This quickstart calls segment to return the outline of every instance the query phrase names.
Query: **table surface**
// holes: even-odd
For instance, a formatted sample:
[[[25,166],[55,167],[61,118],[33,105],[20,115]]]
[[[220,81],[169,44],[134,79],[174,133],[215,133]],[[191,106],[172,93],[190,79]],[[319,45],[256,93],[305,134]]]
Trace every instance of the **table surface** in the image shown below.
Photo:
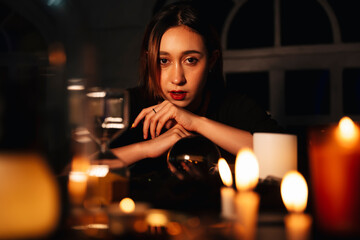
[[[160,174],[156,174],[147,176],[141,179],[136,179],[129,182],[130,190],[129,195],[136,201],[148,202],[151,207],[158,209],[163,209],[168,212],[185,216],[185,219],[193,219],[194,217],[200,219],[200,224],[195,228],[190,230],[184,226],[182,228],[187,229],[189,235],[170,236],[169,234],[163,234],[164,230],[154,235],[151,229],[140,235],[132,234],[124,236],[120,236],[112,234],[109,228],[109,216],[106,211],[106,205],[96,211],[91,211],[82,209],[75,214],[72,207],[68,204],[68,198],[63,199],[64,205],[62,218],[58,228],[53,234],[45,239],[65,240],[80,239],[164,239],[189,240],[194,239],[199,240],[203,239],[214,240],[228,239],[226,240],[239,239],[231,234],[234,227],[234,223],[230,221],[220,218],[220,190],[221,182],[217,176],[204,181],[200,180],[189,180],[181,181],[171,176],[164,176]],[[270,240],[274,239],[279,240],[287,239],[284,223],[284,218],[287,212],[282,202],[280,194],[280,182],[276,179],[269,179],[259,181],[259,183],[254,191],[258,193],[260,197],[259,211],[256,229],[255,239],[260,240]],[[340,236],[340,237],[328,235],[316,231],[316,227],[313,224],[309,240],[314,239],[331,239],[335,240],[342,239],[360,239],[352,236],[348,237]],[[66,196],[67,189],[67,179],[61,181],[63,191]],[[100,229],[89,227],[92,224],[102,224]],[[198,235],[190,235],[196,231]],[[182,219],[179,224],[185,224]]]
[[[186,219],[196,218],[200,219],[200,225],[197,226],[197,233],[196,240],[207,239],[214,239],[218,240],[225,239],[237,239],[231,235],[234,223],[228,220],[225,220],[220,217],[220,190],[221,182],[217,176],[210,179],[202,180],[185,180],[180,181],[172,176],[166,176],[164,181],[164,175],[149,175],[144,178],[132,180],[128,184],[132,189],[129,194],[136,201],[147,202],[151,206],[157,209],[163,209],[168,212],[183,215]],[[119,236],[112,234],[109,228],[109,216],[106,211],[106,206],[104,206],[97,211],[92,211],[81,207],[74,210],[71,205],[66,205],[62,220],[57,230],[48,238],[57,240],[68,239],[179,239],[190,240],[192,236],[188,236],[181,238],[180,236],[172,237],[168,234],[162,235],[138,235]],[[256,191],[260,196],[260,201],[257,227],[256,234],[256,239],[275,239],[279,240],[286,239],[283,218],[286,212],[280,197],[280,193],[279,182],[273,181],[262,181],[258,186]],[[92,229],[91,224],[103,224],[104,229]],[[66,181],[62,183],[63,187],[63,192],[67,192]],[[65,203],[69,199],[64,199]]]

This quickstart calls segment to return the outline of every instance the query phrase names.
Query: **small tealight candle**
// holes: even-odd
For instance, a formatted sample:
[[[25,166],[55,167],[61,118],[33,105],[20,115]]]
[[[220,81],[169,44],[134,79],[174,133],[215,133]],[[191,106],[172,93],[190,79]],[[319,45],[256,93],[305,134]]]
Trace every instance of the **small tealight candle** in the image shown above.
[[[128,233],[132,233],[136,232],[139,233],[143,233],[147,231],[147,225],[145,219],[146,211],[148,211],[148,205],[144,203],[138,203],[140,202],[135,203],[131,198],[123,198],[119,203],[110,205],[108,208],[109,220],[109,227],[111,232],[115,235],[122,235]]]
[[[292,240],[304,240],[309,239],[310,231],[312,223],[312,217],[309,215],[302,212],[306,209],[308,196],[308,189],[306,181],[300,173],[296,171],[290,171],[285,174],[281,183],[281,195],[285,206],[290,213],[284,217],[287,239]]]
[[[233,219],[235,215],[234,196],[235,198],[235,189],[233,189],[233,183],[232,174],[230,168],[228,164],[224,158],[220,158],[218,162],[218,167],[220,176],[222,181],[225,186],[221,187],[221,217],[225,218],[226,219]]]
[[[150,233],[152,235],[165,236],[163,237],[167,236],[167,226],[169,222],[169,218],[166,211],[165,210],[157,209],[153,209],[149,210],[146,217],[146,221],[149,227]]]
[[[120,210],[124,212],[125,213],[130,213],[134,212],[135,208],[135,202],[130,198],[125,198],[120,201],[119,206]]]
[[[236,195],[235,202],[236,212],[239,225],[240,224],[237,228],[237,234],[241,236],[242,239],[250,240],[255,239],[257,224],[257,220],[260,196],[252,190],[256,187],[259,177],[259,165],[255,155],[251,149],[244,149],[240,150],[237,156],[235,164],[235,179],[236,187],[238,191]]]
[[[70,199],[72,204],[77,205],[81,205],[83,202],[85,197],[87,185],[87,181],[88,177],[86,173],[78,171],[72,171],[69,173],[68,190]]]
[[[71,204],[80,206],[82,205],[86,195],[88,180],[88,174],[87,174],[89,167],[90,161],[87,157],[81,156],[77,156],[77,155],[72,159],[71,166],[71,170],[69,173],[68,189],[69,197]]]

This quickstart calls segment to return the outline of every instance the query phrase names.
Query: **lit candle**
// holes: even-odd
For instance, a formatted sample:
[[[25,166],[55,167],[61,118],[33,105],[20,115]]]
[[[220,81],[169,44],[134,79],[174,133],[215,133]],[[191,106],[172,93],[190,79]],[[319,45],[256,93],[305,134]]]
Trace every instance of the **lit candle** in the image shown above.
[[[57,181],[45,159],[40,154],[36,153],[9,152],[4,150],[0,152],[0,239],[46,239],[57,227],[59,223],[61,212],[61,201],[60,190]]]
[[[165,210],[157,209],[156,209],[149,210],[146,217],[146,221],[149,227],[150,233],[152,235],[163,236],[158,238],[166,238],[167,233],[166,229],[168,222],[169,224],[169,219]]]
[[[134,212],[135,208],[135,202],[130,198],[125,198],[121,200],[119,204],[119,208],[121,212],[128,213],[126,214]]]
[[[147,231],[147,225],[145,219],[146,212],[148,211],[148,205],[144,203],[140,203],[138,202],[136,203],[130,198],[125,197],[118,204],[112,204],[108,206],[109,221],[109,227],[111,232],[115,235],[122,235],[127,233],[131,233],[135,232],[140,233]]]
[[[359,135],[360,135],[359,131],[359,127],[355,125],[353,121],[348,117],[343,117],[339,122],[338,126],[335,131],[336,140],[340,145],[346,149],[350,150],[357,146],[356,146],[359,141]]]
[[[221,187],[221,217],[225,218],[226,219],[233,219],[235,215],[234,214],[235,212],[234,205],[235,189],[233,189],[233,183],[232,174],[230,168],[228,164],[224,158],[220,158],[218,162],[218,167],[220,176],[222,181],[225,186]]]
[[[87,172],[89,168],[89,162],[90,162],[88,158],[81,156],[74,156],[74,157],[71,164],[71,170],[69,174],[68,188],[69,196],[71,203],[75,205],[82,205],[85,198],[86,193],[88,176]]]
[[[107,181],[109,174],[109,165],[97,165],[91,164],[87,172],[88,177],[87,182],[87,189],[86,198],[84,203],[85,207],[96,208],[102,205],[106,205],[110,204],[112,195],[112,189],[111,182]]]
[[[306,181],[300,173],[296,171],[288,171],[283,178],[281,184],[281,195],[285,206],[290,213],[286,215],[284,219],[286,231],[286,235],[288,240],[302,240],[309,239],[312,222],[312,217],[309,215],[302,212],[306,209],[308,196],[308,189]]]
[[[256,187],[259,177],[259,167],[258,162],[255,155],[252,150],[248,149],[241,149],[237,155],[235,166],[235,179],[236,187],[238,191],[235,198],[235,205],[238,223],[236,227],[236,231],[238,235],[240,235],[242,239],[250,240],[255,239],[257,224],[257,220],[260,196],[252,190]]]
[[[309,150],[310,162],[310,170],[312,182],[312,188],[314,191],[314,205],[316,225],[323,233],[334,235],[360,235],[359,225],[360,225],[360,160],[360,127],[349,118],[345,116],[340,120],[338,124],[329,126],[321,129],[314,129],[310,133],[310,146]]]
[[[87,185],[87,177],[88,177],[86,173],[79,171],[71,171],[69,174],[68,189],[70,200],[72,204],[77,205],[82,205],[83,202],[85,197]]]

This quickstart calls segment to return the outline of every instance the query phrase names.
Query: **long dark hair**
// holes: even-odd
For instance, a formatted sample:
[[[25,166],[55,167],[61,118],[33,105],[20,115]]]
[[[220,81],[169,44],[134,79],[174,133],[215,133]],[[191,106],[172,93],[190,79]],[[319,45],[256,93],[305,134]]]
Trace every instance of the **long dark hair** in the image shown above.
[[[202,36],[209,58],[214,51],[218,51],[218,58],[208,75],[205,88],[210,91],[214,90],[218,91],[224,88],[223,64],[221,47],[216,30],[210,25],[205,14],[201,12],[199,7],[195,1],[179,1],[168,5],[167,5],[155,14],[146,29],[143,40],[140,56],[140,84],[146,87],[149,96],[157,100],[161,99],[160,77],[159,54],[160,42],[163,35],[169,28],[182,25],[190,28]]]

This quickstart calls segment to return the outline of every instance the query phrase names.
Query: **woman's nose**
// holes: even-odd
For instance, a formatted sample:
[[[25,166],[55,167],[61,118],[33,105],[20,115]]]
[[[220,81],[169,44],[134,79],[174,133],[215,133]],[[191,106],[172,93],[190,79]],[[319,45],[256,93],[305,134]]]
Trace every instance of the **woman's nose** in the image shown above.
[[[181,65],[180,64],[176,64],[178,65],[175,65],[172,78],[172,83],[178,85],[184,85],[186,81],[185,78],[183,69]]]

